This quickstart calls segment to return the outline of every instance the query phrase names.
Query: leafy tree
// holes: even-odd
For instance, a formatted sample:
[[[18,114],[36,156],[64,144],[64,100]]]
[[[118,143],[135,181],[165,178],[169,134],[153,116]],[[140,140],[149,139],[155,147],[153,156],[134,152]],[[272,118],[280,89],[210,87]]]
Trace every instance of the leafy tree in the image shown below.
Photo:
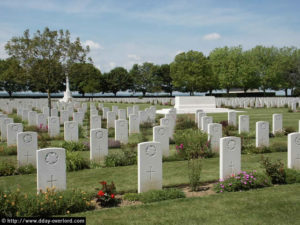
[[[300,87],[300,50],[294,47],[284,47],[279,50],[279,55],[275,63],[277,65],[278,71],[280,78],[280,88],[284,90],[285,92],[286,97],[287,95],[288,89],[291,89],[291,94],[293,95],[294,90],[298,87]]]
[[[160,85],[160,83],[158,77],[156,73],[156,68],[153,63],[146,62],[141,65],[136,64],[135,63],[129,73],[132,80],[132,86],[130,89],[135,92],[142,92],[144,97],[145,96],[147,91],[148,92],[153,93],[153,92],[161,90]]]
[[[194,51],[190,51],[186,53],[181,53],[177,55],[173,61],[170,66],[171,78],[172,76],[174,86],[180,90],[185,92],[189,92],[191,96],[197,91],[202,92],[208,90],[207,85],[207,81],[209,77],[210,73],[210,65],[206,57],[200,52]]]
[[[275,62],[278,60],[278,49],[274,47],[272,47],[256,46],[255,48],[251,49],[251,53],[253,57],[255,68],[257,74],[260,78],[260,84],[261,88],[264,92],[268,89],[278,90],[280,86],[279,84],[280,82],[280,74],[278,68],[278,64],[277,66]]]
[[[71,89],[76,90],[83,96],[87,93],[94,93],[99,92],[100,86],[101,73],[99,69],[96,68],[93,64],[89,63],[74,63],[70,68],[69,73],[70,83]]]
[[[214,75],[219,77],[220,87],[226,90],[228,94],[231,88],[236,88],[240,86],[239,80],[239,76],[240,68],[239,69],[242,53],[242,48],[241,46],[233,47],[230,48],[226,46],[226,47],[214,49],[210,54],[209,58],[211,63],[212,69]]]
[[[66,76],[72,64],[76,62],[83,62],[86,58],[86,54],[89,50],[89,48],[84,49],[82,48],[79,37],[72,43],[70,39],[70,34],[68,30],[64,32],[63,30],[53,31],[46,27],[42,33],[39,29],[31,38],[28,29],[24,33],[22,37],[14,37],[7,43],[5,47],[9,55],[14,57],[20,61],[21,65],[25,70],[27,77],[31,84],[31,88],[34,90],[48,93],[48,107],[51,108],[51,93],[61,91],[63,86],[62,85]]]
[[[129,89],[130,89],[132,83],[131,78],[128,73],[127,70],[122,67],[116,67],[107,74],[106,77],[107,90],[110,92],[112,92],[116,97],[117,92],[120,91],[125,91]]]
[[[23,70],[19,63],[16,59],[12,58],[9,58],[5,60],[0,60],[0,89],[5,91],[9,94],[10,98],[14,92],[20,91],[25,89],[25,86],[23,78]]]
[[[161,87],[161,89],[165,92],[170,94],[171,97],[174,90],[173,82],[173,80],[170,73],[170,65],[168,64],[163,64],[159,66],[158,64],[156,67],[156,74],[159,80]]]
[[[239,82],[245,93],[250,89],[259,89],[260,85],[260,77],[258,73],[256,71],[256,67],[254,59],[254,57],[251,51],[246,51],[242,53],[242,54],[239,67],[240,67],[239,72]]]

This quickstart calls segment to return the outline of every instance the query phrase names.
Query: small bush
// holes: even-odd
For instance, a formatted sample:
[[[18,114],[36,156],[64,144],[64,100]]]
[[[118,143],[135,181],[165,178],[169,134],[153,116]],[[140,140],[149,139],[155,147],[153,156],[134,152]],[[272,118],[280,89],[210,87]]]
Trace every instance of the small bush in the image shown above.
[[[102,187],[99,191],[98,189],[97,198],[97,203],[98,203],[103,207],[111,207],[116,206],[121,202],[120,199],[119,199],[115,197],[116,193],[116,189],[114,184],[112,181],[110,185],[107,184],[106,181],[103,181],[99,183],[101,183]]]
[[[31,174],[36,173],[36,169],[33,165],[29,164],[29,165],[22,166],[20,167],[16,170],[16,174]]]
[[[261,165],[264,167],[266,174],[270,177],[273,184],[282,184],[286,183],[286,175],[284,167],[284,165],[280,160],[274,161],[272,161],[268,158],[266,158],[262,157],[261,161]]]
[[[179,130],[194,129],[198,129],[196,124],[195,121],[194,121],[190,118],[186,116],[180,116],[179,118],[178,116],[176,123],[175,130]]]
[[[188,173],[190,184],[191,190],[193,191],[197,191],[200,183],[200,178],[202,166],[201,159],[191,159],[189,160],[188,161]]]
[[[13,145],[15,146],[8,146],[10,147],[2,146],[0,148],[0,155],[4,156],[5,155],[17,155],[17,146]]]
[[[295,128],[291,127],[287,127],[283,129],[285,130],[284,131],[285,135],[287,135],[291,133],[296,132]]]
[[[151,122],[145,122],[141,124],[140,123],[140,128],[143,129],[149,129],[153,128],[153,123]]]
[[[176,148],[177,150],[179,155],[186,159],[197,158],[203,158],[212,157],[213,155],[212,151],[211,151],[209,142],[207,140],[207,134],[199,130],[187,129],[189,130],[179,131],[174,134],[174,139],[177,146]]]
[[[89,163],[89,161],[88,161],[81,156],[78,152],[66,151],[66,163],[67,171],[75,171],[79,170],[88,169],[90,168]]]
[[[61,146],[63,148],[69,151],[88,151],[89,149],[87,145],[81,142],[72,142],[72,141],[70,142],[64,141]]]
[[[114,128],[109,128],[108,131],[108,137],[114,137],[115,136],[115,132]]]
[[[272,185],[270,178],[263,174],[259,174],[255,171],[248,173],[244,171],[242,171],[236,175],[224,180],[220,180],[219,182],[215,184],[214,189],[217,193],[228,192],[233,192],[237,191],[253,189],[267,187]]]
[[[135,147],[124,146],[120,151],[110,154],[109,155],[105,157],[104,163],[106,167],[111,167],[124,166],[133,165],[137,163],[137,151]]]
[[[1,161],[3,162],[0,162],[0,176],[10,176],[15,174],[15,170],[16,170],[15,166],[12,162],[8,161],[9,162],[5,161]]]
[[[33,125],[29,126],[30,125],[26,125],[25,127],[24,125],[24,130],[26,131],[39,132],[40,130],[37,126]]]
[[[144,203],[148,203],[161,201],[180,198],[185,198],[185,195],[182,190],[178,189],[171,188],[169,189],[157,190],[153,190],[146,192],[138,194],[136,193],[128,193],[124,195],[124,199],[126,200],[133,201],[140,201]]]
[[[222,120],[224,121],[220,121],[220,123],[222,126],[222,132],[224,136],[236,136],[237,131],[236,133],[237,128],[235,126],[229,125],[227,120]]]
[[[300,183],[300,171],[292,169],[286,169],[286,182],[287,184]]]
[[[20,190],[14,191],[6,191],[0,190],[0,217],[14,217],[18,216],[37,217],[47,217],[57,215],[62,215],[90,210],[95,208],[95,202],[91,201],[94,195],[90,193],[88,194],[82,191],[78,190],[55,191],[54,189],[49,189],[44,192],[41,191],[38,195],[36,194],[23,194]]]
[[[270,146],[271,152],[287,152],[287,147],[286,143],[280,142],[275,142]]]
[[[39,148],[45,148],[49,146],[50,144],[50,137],[48,133],[42,133],[44,134],[39,134],[38,137],[38,142]]]
[[[83,126],[82,128],[82,125],[78,125],[78,137],[81,138],[85,138]]]

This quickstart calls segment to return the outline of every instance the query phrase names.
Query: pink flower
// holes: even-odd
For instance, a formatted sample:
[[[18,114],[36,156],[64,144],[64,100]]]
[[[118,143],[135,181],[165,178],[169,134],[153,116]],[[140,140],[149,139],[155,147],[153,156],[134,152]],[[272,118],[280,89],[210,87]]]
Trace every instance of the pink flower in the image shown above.
[[[247,184],[247,182],[244,182],[244,184]]]

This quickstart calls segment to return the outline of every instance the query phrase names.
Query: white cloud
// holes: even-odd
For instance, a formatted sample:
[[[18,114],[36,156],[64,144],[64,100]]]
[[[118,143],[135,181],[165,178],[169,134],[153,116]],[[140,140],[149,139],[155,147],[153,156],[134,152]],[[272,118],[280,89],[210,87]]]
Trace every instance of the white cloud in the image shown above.
[[[209,33],[211,34],[207,34],[203,36],[203,39],[206,40],[217,40],[221,38],[221,35],[217,33]]]
[[[140,57],[134,54],[128,54],[128,58],[131,59],[138,61],[140,60]]]
[[[86,40],[84,43],[85,47],[86,46],[88,45],[90,48],[91,49],[103,49],[103,47],[98,43],[91,40]]]

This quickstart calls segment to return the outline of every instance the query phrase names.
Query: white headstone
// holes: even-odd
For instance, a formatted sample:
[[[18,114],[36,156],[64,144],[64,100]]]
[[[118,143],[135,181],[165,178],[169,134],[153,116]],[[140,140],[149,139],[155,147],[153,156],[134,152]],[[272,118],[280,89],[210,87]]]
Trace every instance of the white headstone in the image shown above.
[[[103,107],[102,109],[103,115],[102,113],[103,119],[107,119],[107,112],[109,112],[109,108],[107,107]]]
[[[212,123],[208,124],[208,140],[210,141],[210,145],[213,152],[219,153],[220,144],[220,140],[222,137],[222,125],[218,123]]]
[[[17,134],[21,132],[23,132],[23,127],[22,123],[11,123],[7,125],[7,146],[9,146],[16,145],[17,143]]]
[[[116,113],[112,111],[108,111],[110,112],[107,112],[107,128],[115,128]]]
[[[134,105],[133,108],[133,114],[134,114],[138,115],[139,107],[138,105]]]
[[[128,142],[128,122],[127,120],[119,119],[120,120],[115,120],[115,140],[121,141],[120,142],[120,143],[125,144],[129,143]]]
[[[41,129],[45,129],[47,125],[47,121],[45,115],[41,113],[37,114],[36,122],[37,126]]]
[[[127,119],[126,114],[126,110],[124,109],[119,109],[118,112],[118,119],[125,119],[126,120]]]
[[[18,166],[24,166],[30,164],[32,164],[35,168],[36,166],[36,152],[38,148],[37,139],[37,133],[35,132],[21,132],[17,134],[17,154]]]
[[[213,118],[210,116],[205,116],[201,117],[202,130],[205,132],[209,131],[208,130],[208,124],[213,123]]]
[[[297,132],[288,134],[288,168],[299,170],[300,170],[300,133],[295,133]]]
[[[36,152],[37,156],[36,155],[37,163],[37,191],[44,190],[44,191],[48,188],[54,188],[54,186],[56,190],[66,190],[66,154],[65,149],[61,148],[44,148],[46,149],[41,149]]]
[[[160,143],[154,142],[144,142],[138,144],[138,193],[146,192],[150,190],[155,190],[155,189],[159,190],[162,189],[162,154],[160,146]]]
[[[118,113],[118,106],[112,106],[112,112],[115,112],[116,116]]]
[[[28,121],[28,116],[29,110],[27,109],[23,109],[22,112],[22,120],[24,121]]]
[[[1,124],[1,141],[5,141],[7,138],[7,125],[11,123],[13,123],[13,119],[11,118],[4,118],[2,123]]]
[[[269,147],[269,123],[265,121],[259,121],[257,122],[256,123],[256,147],[261,147],[266,146],[264,147]]]
[[[95,115],[97,116],[92,116],[90,122],[90,129],[94,129],[101,128],[101,116]]]
[[[168,157],[169,155],[169,131],[168,127],[164,126],[156,126],[154,127],[153,128],[153,141],[155,142],[159,142],[161,147],[161,149],[163,156]]]
[[[104,160],[105,156],[109,155],[108,154],[108,133],[107,129],[97,128],[99,129],[91,129],[90,132],[90,160],[99,161]]]
[[[127,117],[129,118],[130,115],[133,114],[133,107],[129,106],[127,108]]]
[[[199,120],[198,119],[198,112],[203,112],[203,110],[201,109],[197,109],[195,112],[195,122],[197,125]]]
[[[77,142],[78,140],[78,123],[75,121],[66,121],[64,124],[64,140],[66,141],[70,141]]]
[[[28,114],[28,125],[31,126],[36,126],[37,124],[36,125],[37,112],[33,111],[29,111]]]
[[[282,132],[282,114],[273,114],[272,127],[272,133],[275,134],[279,132]]]
[[[57,117],[58,115],[58,110],[56,108],[52,108],[51,111],[51,116],[53,116]]]
[[[242,132],[247,132],[248,134],[249,130],[249,116],[247,115],[240,115],[239,118],[239,134],[244,133]]]
[[[54,137],[59,135],[60,133],[60,126],[59,119],[58,117],[54,117],[50,116],[52,117],[48,117],[48,132],[50,137]]]
[[[229,111],[228,114],[228,125],[236,126],[236,112],[234,111]]]
[[[49,112],[49,108],[47,107],[43,107],[43,114],[44,114],[46,118],[48,118],[50,113]]]
[[[198,129],[202,129],[202,117],[206,116],[206,113],[202,112],[197,112],[197,123]]]
[[[236,174],[240,172],[241,170],[241,139],[238,137],[225,137],[220,139],[220,179],[224,179],[232,175],[232,174]]]
[[[132,115],[129,115],[129,134],[138,133],[140,132],[140,126],[139,119],[138,115],[134,114],[130,114]]]
[[[69,120],[69,112],[66,110],[61,110],[60,113],[60,123],[61,125],[65,123],[64,122],[70,121]]]

